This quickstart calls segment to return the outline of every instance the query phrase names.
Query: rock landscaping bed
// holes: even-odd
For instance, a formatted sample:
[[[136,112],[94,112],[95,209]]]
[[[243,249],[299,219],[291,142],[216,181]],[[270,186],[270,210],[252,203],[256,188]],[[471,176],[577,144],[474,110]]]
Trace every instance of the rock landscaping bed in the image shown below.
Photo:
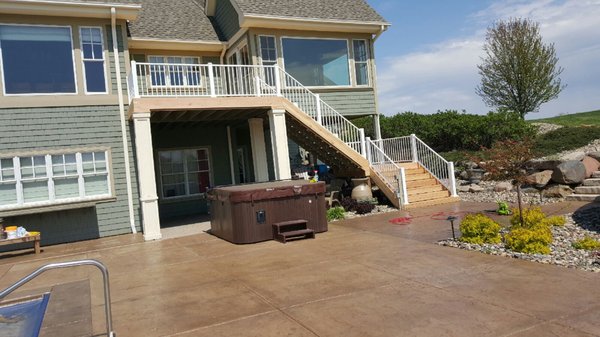
[[[461,180],[457,180],[458,185],[457,192],[462,201],[483,202],[496,202],[503,201],[514,204],[517,203],[517,192],[511,188],[506,190],[506,184],[510,185],[510,182],[505,182],[483,181],[478,184],[471,184],[467,181]],[[524,205],[539,205],[550,204],[564,201],[564,197],[548,197],[548,194],[540,196],[540,191],[534,188],[524,188],[522,196]],[[497,186],[501,187],[503,188],[497,188]]]
[[[523,259],[545,264],[550,264],[557,265],[569,268],[575,268],[596,273],[600,273],[600,250],[591,250],[575,249],[572,244],[588,237],[596,240],[600,240],[600,207],[595,207],[565,215],[565,226],[552,226],[553,241],[550,245],[550,254],[546,255],[542,254],[531,254],[516,252],[510,250],[506,248],[503,242],[495,244],[473,244],[450,239],[438,242],[439,245],[454,247],[467,250],[478,251],[488,254]],[[503,228],[500,233],[504,236],[508,233],[508,228]]]

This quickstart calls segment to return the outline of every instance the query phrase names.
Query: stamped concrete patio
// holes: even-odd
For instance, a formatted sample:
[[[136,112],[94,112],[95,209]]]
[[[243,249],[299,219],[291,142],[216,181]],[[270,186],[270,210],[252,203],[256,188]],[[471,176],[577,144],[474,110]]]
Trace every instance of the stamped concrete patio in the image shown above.
[[[139,235],[129,235],[48,247],[38,256],[29,253],[0,255],[0,288],[4,288],[41,265],[51,262],[93,258],[108,265],[111,281],[114,326],[118,336],[319,336],[595,336],[600,336],[600,275],[592,273],[438,246],[434,243],[451,235],[446,216],[494,207],[486,204],[462,203],[410,211],[411,223],[391,224],[390,220],[410,215],[404,212],[396,212],[332,223],[329,232],[317,235],[317,239],[281,244],[273,241],[243,246],[234,245],[207,234],[202,234],[145,243]],[[50,305],[42,333],[46,336],[78,336],[103,333],[104,325],[100,275],[86,267],[72,270],[51,271],[28,285],[23,292],[72,285],[72,292],[62,300],[57,297]],[[571,203],[548,206],[546,210],[553,214],[569,212],[583,205]],[[81,287],[82,279],[89,287]]]

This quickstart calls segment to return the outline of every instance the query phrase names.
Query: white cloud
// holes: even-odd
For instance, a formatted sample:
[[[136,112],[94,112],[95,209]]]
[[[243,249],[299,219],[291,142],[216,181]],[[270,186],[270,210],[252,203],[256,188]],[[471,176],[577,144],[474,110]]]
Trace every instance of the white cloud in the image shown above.
[[[436,45],[426,47],[421,51],[409,54],[385,59],[378,65],[379,71],[378,81],[379,89],[380,111],[388,115],[403,111],[413,111],[423,113],[432,113],[438,110],[449,109],[466,110],[471,113],[484,113],[490,110],[475,93],[475,88],[480,80],[476,66],[480,61],[485,28],[496,20],[514,17],[527,17],[540,23],[542,36],[545,42],[555,44],[560,66],[564,68],[561,78],[568,86],[557,99],[543,105],[539,113],[528,116],[535,118],[559,114],[592,110],[600,108],[600,65],[600,0],[568,0],[564,1],[546,0],[529,1],[513,0],[505,0],[496,3],[482,11],[473,14],[471,19],[477,22],[480,29],[470,36],[445,41]]]

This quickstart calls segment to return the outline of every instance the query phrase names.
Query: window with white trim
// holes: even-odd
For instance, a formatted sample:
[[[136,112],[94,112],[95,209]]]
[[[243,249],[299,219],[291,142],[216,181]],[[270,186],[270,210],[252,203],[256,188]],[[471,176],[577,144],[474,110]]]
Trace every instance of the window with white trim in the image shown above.
[[[107,151],[96,151],[92,152],[73,152],[61,154],[53,154],[0,158],[0,209],[23,207],[41,205],[39,206],[98,199],[112,196]]]
[[[105,66],[104,51],[102,31],[100,27],[80,27],[81,50],[84,68],[86,93],[106,93],[107,91],[106,85]]]
[[[354,60],[355,67],[356,85],[360,86],[369,84],[369,80],[368,61],[369,60],[367,42],[366,40],[353,40],[353,44]]]
[[[209,152],[207,148],[192,149],[165,151],[158,152],[161,178],[161,185],[162,197],[166,199],[179,197],[200,195],[206,192],[211,185],[211,174],[209,156]]]
[[[199,64],[199,57],[163,56],[149,56],[150,68],[150,78],[152,86],[201,86],[201,68]]]
[[[277,56],[276,41],[274,36],[259,36],[259,41],[261,60],[263,66],[272,66],[277,65]],[[275,86],[275,70],[276,69],[273,68],[265,70],[265,82],[272,86]]]
[[[0,24],[0,48],[2,60],[2,75],[4,86],[4,93],[10,95],[37,94],[77,94],[73,56],[71,26],[18,25]]]

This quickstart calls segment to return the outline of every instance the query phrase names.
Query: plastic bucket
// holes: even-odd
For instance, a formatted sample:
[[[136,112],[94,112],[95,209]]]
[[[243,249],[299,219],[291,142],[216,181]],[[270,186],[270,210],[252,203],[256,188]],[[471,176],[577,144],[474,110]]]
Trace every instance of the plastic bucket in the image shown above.
[[[15,226],[10,226],[5,228],[6,236],[7,239],[13,239],[17,238],[17,227]]]

